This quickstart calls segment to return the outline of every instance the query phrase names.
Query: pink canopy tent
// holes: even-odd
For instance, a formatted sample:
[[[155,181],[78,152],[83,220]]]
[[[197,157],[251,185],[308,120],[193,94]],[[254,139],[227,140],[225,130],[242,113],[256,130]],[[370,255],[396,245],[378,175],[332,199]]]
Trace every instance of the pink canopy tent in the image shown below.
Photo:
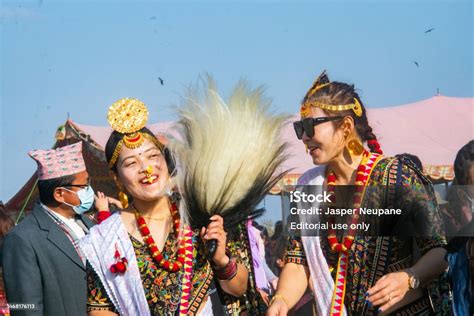
[[[431,98],[405,105],[372,109],[368,109],[368,118],[380,142],[385,154],[390,155],[406,152],[417,155],[424,164],[431,165],[452,165],[458,150],[469,141],[474,138],[474,98],[457,98],[438,95]]]
[[[424,171],[431,179],[439,181],[449,181],[453,179],[454,175],[452,163],[458,150],[470,140],[474,138],[474,98],[457,98],[438,95],[431,98],[414,103],[399,106],[368,109],[368,118],[371,125],[380,142],[385,155],[394,155],[400,153],[410,153],[418,156],[424,164]],[[114,188],[113,181],[107,173],[107,168],[103,152],[108,138],[112,130],[108,127],[79,124],[68,120],[65,125],[58,129],[56,136],[57,142],[55,147],[81,140],[87,142],[88,170],[94,170],[91,178],[96,179],[98,186],[103,186],[103,190],[112,192]],[[289,143],[291,156],[281,168],[290,172],[270,193],[279,194],[283,186],[295,184],[299,176],[306,170],[313,167],[311,158],[306,154],[304,146],[301,141],[296,138],[291,121],[282,129],[282,137],[285,142]],[[30,209],[32,201],[37,194],[32,195],[36,179],[34,175],[6,205],[8,211],[14,212],[28,204],[26,210]],[[164,122],[148,126],[162,141],[166,143],[166,136],[171,130],[172,122]],[[296,114],[292,120],[300,119]]]

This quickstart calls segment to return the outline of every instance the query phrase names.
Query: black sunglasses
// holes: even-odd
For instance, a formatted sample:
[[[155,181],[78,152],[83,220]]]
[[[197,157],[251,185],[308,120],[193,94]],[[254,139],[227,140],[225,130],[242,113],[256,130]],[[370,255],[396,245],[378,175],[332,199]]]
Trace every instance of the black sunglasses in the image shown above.
[[[293,122],[294,129],[296,133],[296,135],[298,139],[302,139],[304,132],[310,138],[314,136],[314,126],[327,122],[332,121],[343,118],[342,116],[331,116],[329,117],[323,117],[311,118],[313,117],[306,118],[300,121],[297,121]]]

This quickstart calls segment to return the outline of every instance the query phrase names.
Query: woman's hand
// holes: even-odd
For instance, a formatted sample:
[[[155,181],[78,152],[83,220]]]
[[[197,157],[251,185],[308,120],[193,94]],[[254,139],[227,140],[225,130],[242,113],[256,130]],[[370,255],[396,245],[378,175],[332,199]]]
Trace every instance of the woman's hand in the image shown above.
[[[230,259],[225,253],[226,247],[227,235],[224,229],[224,222],[222,217],[218,215],[215,215],[210,218],[211,222],[206,228],[204,226],[201,230],[201,237],[204,242],[214,239],[217,240],[217,248],[215,253],[212,259],[213,263],[216,268],[224,268],[228,263]]]
[[[367,299],[373,306],[379,306],[379,312],[385,311],[403,299],[406,294],[409,290],[409,277],[408,273],[402,271],[387,274],[380,278],[374,286],[367,291],[366,295],[368,296]]]
[[[286,316],[288,313],[288,307],[284,300],[280,298],[276,298],[269,307],[267,311],[266,316]]]
[[[123,208],[121,202],[111,197],[107,197],[103,192],[97,191],[97,193],[95,197],[95,208],[99,211],[109,211],[109,205],[112,204],[116,206],[121,209]]]

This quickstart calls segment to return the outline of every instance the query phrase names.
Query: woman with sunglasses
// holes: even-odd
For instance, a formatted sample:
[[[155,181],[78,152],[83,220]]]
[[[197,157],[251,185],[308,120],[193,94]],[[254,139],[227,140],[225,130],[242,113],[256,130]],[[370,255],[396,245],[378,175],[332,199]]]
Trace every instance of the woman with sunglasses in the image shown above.
[[[447,283],[441,277],[446,269],[444,233],[432,187],[429,182],[410,160],[402,156],[383,158],[379,143],[368,122],[365,108],[352,85],[330,81],[324,71],[304,97],[301,108],[301,120],[294,123],[296,136],[303,141],[316,167],[306,172],[299,180],[300,185],[320,185],[333,196],[331,205],[338,205],[342,185],[352,185],[355,193],[347,198],[355,212],[346,219],[328,217],[328,223],[341,222],[351,224],[357,224],[368,218],[358,212],[363,208],[386,209],[401,209],[415,232],[408,237],[397,237],[394,228],[402,225],[400,218],[381,217],[378,223],[381,234],[368,236],[356,229],[336,230],[332,225],[318,236],[291,237],[286,254],[286,263],[280,276],[278,287],[267,315],[285,315],[298,301],[308,286],[314,291],[318,315],[371,315],[379,313],[383,315],[431,315],[435,312],[440,315],[449,314],[449,302],[443,290]],[[419,259],[414,259],[414,240],[421,254]],[[369,150],[362,146],[366,142]]]
[[[109,315],[212,315],[214,309],[224,313],[223,305],[213,306],[209,294],[214,283],[226,303],[233,303],[247,291],[248,269],[242,262],[241,250],[227,240],[222,217],[212,216],[210,224],[199,231],[193,231],[186,225],[181,223],[178,209],[179,195],[172,193],[171,176],[175,168],[168,150],[145,126],[147,120],[148,110],[141,101],[134,99],[120,99],[109,108],[108,120],[114,130],[109,138],[105,150],[106,158],[120,191],[119,197],[124,210],[110,215],[106,196],[98,195],[99,223],[80,244],[87,258],[88,304],[88,314],[92,316]],[[204,241],[217,239],[217,250],[210,260],[206,259],[203,247]],[[229,309],[239,311],[240,306],[235,304]]]

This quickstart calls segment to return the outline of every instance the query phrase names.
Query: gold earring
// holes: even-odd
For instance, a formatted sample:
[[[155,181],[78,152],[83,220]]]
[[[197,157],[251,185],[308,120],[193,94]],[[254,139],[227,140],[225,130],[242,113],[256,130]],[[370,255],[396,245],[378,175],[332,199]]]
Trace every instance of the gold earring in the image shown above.
[[[349,152],[352,156],[358,156],[362,154],[364,150],[364,148],[361,143],[357,140],[355,139],[353,139],[349,141],[347,145],[347,148]]]
[[[127,194],[122,191],[120,191],[119,194],[119,199],[122,205],[123,210],[124,209],[128,208],[129,204],[129,200]]]
[[[305,144],[306,155],[307,154],[309,153],[308,145]]]

